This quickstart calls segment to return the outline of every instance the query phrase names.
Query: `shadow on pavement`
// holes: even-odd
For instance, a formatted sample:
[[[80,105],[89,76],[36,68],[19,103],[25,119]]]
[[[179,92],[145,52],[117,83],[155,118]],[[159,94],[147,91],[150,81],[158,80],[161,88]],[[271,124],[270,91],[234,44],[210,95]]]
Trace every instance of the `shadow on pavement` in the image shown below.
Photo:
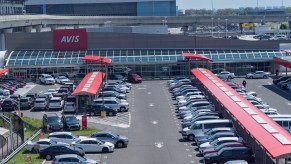
[[[283,90],[280,90],[282,89],[275,87],[277,86],[271,85],[261,85],[264,87],[277,94],[282,97],[283,97],[289,101],[291,101],[291,98],[290,94],[283,92]]]

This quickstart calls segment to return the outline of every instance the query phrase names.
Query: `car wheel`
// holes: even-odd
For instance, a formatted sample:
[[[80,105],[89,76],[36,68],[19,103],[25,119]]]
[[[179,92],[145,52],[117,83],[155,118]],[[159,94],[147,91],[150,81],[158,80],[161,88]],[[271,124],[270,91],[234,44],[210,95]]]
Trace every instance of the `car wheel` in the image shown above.
[[[228,79],[232,79],[232,77],[230,76],[228,76]]]
[[[267,76],[265,75],[262,77],[265,79],[267,79]]]
[[[109,112],[108,115],[109,116],[113,116],[113,112]]]
[[[109,149],[105,147],[106,148],[102,148],[102,153],[108,153],[109,151]]]
[[[124,147],[124,143],[122,141],[118,141],[116,145],[117,145],[118,148],[120,148]]]
[[[253,76],[248,77],[251,79],[253,79]]]
[[[38,149],[32,148],[32,150],[31,151],[35,153],[38,153],[39,152]]]
[[[194,135],[189,135],[188,138],[189,141],[194,141],[194,137],[195,139]]]
[[[120,107],[120,111],[123,112],[127,111],[126,110],[126,108],[124,107]]]
[[[45,159],[49,161],[50,160],[52,159],[52,156],[48,154],[45,156]]]

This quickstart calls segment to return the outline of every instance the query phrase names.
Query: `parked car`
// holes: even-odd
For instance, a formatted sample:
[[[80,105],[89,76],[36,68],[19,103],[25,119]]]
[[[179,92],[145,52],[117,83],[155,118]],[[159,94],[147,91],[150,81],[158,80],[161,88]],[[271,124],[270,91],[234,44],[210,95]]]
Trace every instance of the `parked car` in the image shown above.
[[[109,142],[102,141],[98,139],[94,138],[83,138],[77,141],[72,142],[72,145],[81,149],[85,151],[86,152],[99,152],[106,153],[113,152],[114,150],[114,144],[113,144]]]
[[[64,113],[76,113],[76,109],[77,110],[76,106],[74,102],[65,102],[63,110]]]
[[[106,105],[98,104],[91,104],[93,105],[89,105],[87,109],[87,113],[92,116],[95,115],[101,115],[101,111],[105,111],[107,116],[116,116],[116,115],[118,112],[118,110],[113,108],[114,107],[110,107]]]
[[[64,83],[71,81],[65,76],[57,76],[59,77],[55,78],[55,82],[61,84],[66,84]]]
[[[135,73],[131,73],[128,78],[129,82],[136,83],[141,83],[142,81],[142,77],[139,75]]]
[[[0,86],[0,95],[5,96],[9,96],[11,94],[15,93],[14,92],[13,90],[13,93],[9,92],[11,91],[7,89],[2,89]],[[12,99],[14,99],[13,97]]]
[[[262,71],[257,71],[253,73],[248,73],[246,76],[247,79],[260,78],[265,78],[265,79],[269,77],[270,73]]]
[[[66,130],[80,130],[80,126],[81,128],[79,120],[75,117],[77,116],[71,115],[62,115],[61,119],[63,123],[65,131]]]
[[[30,97],[22,97],[20,100],[20,107],[21,111],[23,109],[30,109],[34,107],[34,103],[35,103],[34,99]]]
[[[78,141],[84,138],[89,138],[84,136],[79,136],[72,134],[74,133],[68,132],[52,132],[54,133],[50,133],[48,136],[48,138],[54,140],[52,141],[57,141],[66,143],[70,144],[75,141]]]
[[[47,74],[41,74],[39,78],[40,82],[44,84],[55,84],[55,80],[51,75]]]
[[[48,102],[49,104],[48,100],[47,100],[44,98],[37,98],[35,101],[33,109],[34,111],[39,110],[46,110],[44,111],[48,110]]]
[[[99,98],[106,97],[116,97],[120,99],[125,99],[126,101],[127,97],[126,94],[121,94],[117,92],[113,91],[106,91],[104,92],[100,92],[102,93],[98,96]]]
[[[59,155],[68,154],[76,154],[83,157],[85,154],[85,153],[82,149],[75,147],[66,145],[56,144],[58,145],[54,145],[50,146],[47,148],[39,151],[40,156],[45,158],[47,160],[51,160],[55,158],[55,156]]]
[[[38,94],[36,93],[27,93],[25,97],[29,97],[33,98],[34,101],[38,96]]]
[[[50,96],[46,94],[41,94],[43,95],[38,95],[37,99],[38,98],[42,98],[46,100],[47,101],[48,101],[52,98]]]
[[[121,112],[124,112],[129,110],[129,103],[126,101],[122,99],[114,98],[110,98],[110,97],[108,98],[101,98],[95,99],[91,105],[99,105],[97,104],[101,105],[103,104],[105,105]]]
[[[291,76],[283,76],[281,77],[280,77],[276,79],[273,80],[273,84],[278,84],[280,81],[284,81],[290,78],[291,78]]]
[[[206,164],[219,163],[224,163],[230,160],[235,160],[233,159],[240,160],[245,160],[251,163],[255,161],[255,159],[254,155],[252,151],[249,147],[226,147],[224,148],[223,148],[216,153],[210,153],[205,155],[204,157],[204,161]]]
[[[19,101],[21,97],[21,95],[17,94],[12,94],[14,95],[10,95],[9,98],[15,100],[13,101],[19,102]]]
[[[55,157],[52,162],[54,164],[62,164],[66,163],[73,164],[97,164],[98,162],[96,160],[85,158],[75,154],[66,154],[62,155],[58,155],[56,156]]]
[[[42,119],[43,125],[43,129],[48,132],[55,131],[62,131],[63,129],[63,123],[61,121],[60,117],[55,113],[45,113],[43,116],[43,121]]]
[[[224,137],[237,137],[237,134],[233,132],[218,132],[216,133],[212,134],[214,135],[210,135],[204,138],[200,137],[200,138],[196,140],[196,143],[198,146],[206,142],[210,142],[217,139],[217,138]]]
[[[76,103],[76,96],[68,96],[66,100],[66,102],[69,102]]]
[[[29,151],[35,151],[39,152],[37,151],[42,150],[52,145],[62,144],[66,144],[65,143],[59,142],[54,141],[50,139],[38,139],[40,140],[32,141],[28,141],[27,145],[26,146],[26,150]],[[69,145],[68,143],[67,145]]]
[[[96,132],[91,134],[90,137],[99,139],[100,140],[113,143],[113,144],[117,146],[116,147],[120,148],[125,147],[128,145],[129,139],[125,136],[119,135],[109,131],[104,131],[106,132]]]
[[[221,149],[225,147],[240,147],[245,146],[245,144],[241,142],[227,142],[229,143],[224,143],[216,147],[203,150],[202,153],[204,157],[205,154],[217,152]]]
[[[19,106],[15,103],[17,102],[12,99],[8,99],[10,98],[6,99],[2,102],[1,107],[3,112],[13,111],[17,110],[17,106]]]
[[[53,110],[57,109],[58,110],[62,110],[64,105],[64,100],[60,97],[55,97],[51,98],[51,99],[49,103],[49,110]]]
[[[47,92],[52,94],[57,93],[57,90],[55,89],[48,89]]]
[[[222,71],[224,72],[220,72],[219,74],[216,74],[217,76],[222,78],[223,79],[233,79],[235,76],[235,74],[227,71]]]

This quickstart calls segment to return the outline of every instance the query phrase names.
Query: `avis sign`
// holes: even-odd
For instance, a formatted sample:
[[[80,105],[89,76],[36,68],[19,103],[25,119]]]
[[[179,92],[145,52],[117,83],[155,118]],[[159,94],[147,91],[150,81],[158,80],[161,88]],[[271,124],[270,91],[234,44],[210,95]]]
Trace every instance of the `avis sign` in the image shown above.
[[[58,29],[53,31],[54,46],[54,50],[86,50],[87,48],[87,33],[86,29]]]

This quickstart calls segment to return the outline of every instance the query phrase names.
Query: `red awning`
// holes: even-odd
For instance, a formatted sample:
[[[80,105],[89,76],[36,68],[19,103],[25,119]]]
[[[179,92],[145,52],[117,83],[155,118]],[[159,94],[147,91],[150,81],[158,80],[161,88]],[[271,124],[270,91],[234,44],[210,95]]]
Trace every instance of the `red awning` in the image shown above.
[[[8,69],[4,68],[2,69],[0,69],[0,75],[3,75],[8,72]]]
[[[281,50],[287,53],[291,53],[291,50]]]
[[[105,75],[105,73],[101,72],[91,72],[86,75],[77,87],[72,94],[73,95],[96,95],[102,82],[102,77],[103,79]],[[103,74],[103,77],[102,76]]]
[[[264,150],[270,154],[272,158],[285,158],[291,154],[291,134],[260,110],[229,86],[210,71],[202,68],[192,69],[193,75],[202,83],[207,90],[211,92],[214,97],[224,106],[224,110],[232,116],[236,122],[240,124],[246,130],[245,134],[252,136],[256,142],[260,144]]]
[[[112,62],[112,60],[110,58],[101,56],[87,55],[81,59],[85,61],[100,62],[100,63],[103,62],[105,64],[111,64]]]
[[[277,57],[273,57],[273,61],[278,64],[288,68],[291,68],[291,57],[285,57],[281,58]]]
[[[213,62],[213,60],[200,54],[195,54],[186,52],[182,52],[182,55],[187,59],[198,59],[206,61]]]

